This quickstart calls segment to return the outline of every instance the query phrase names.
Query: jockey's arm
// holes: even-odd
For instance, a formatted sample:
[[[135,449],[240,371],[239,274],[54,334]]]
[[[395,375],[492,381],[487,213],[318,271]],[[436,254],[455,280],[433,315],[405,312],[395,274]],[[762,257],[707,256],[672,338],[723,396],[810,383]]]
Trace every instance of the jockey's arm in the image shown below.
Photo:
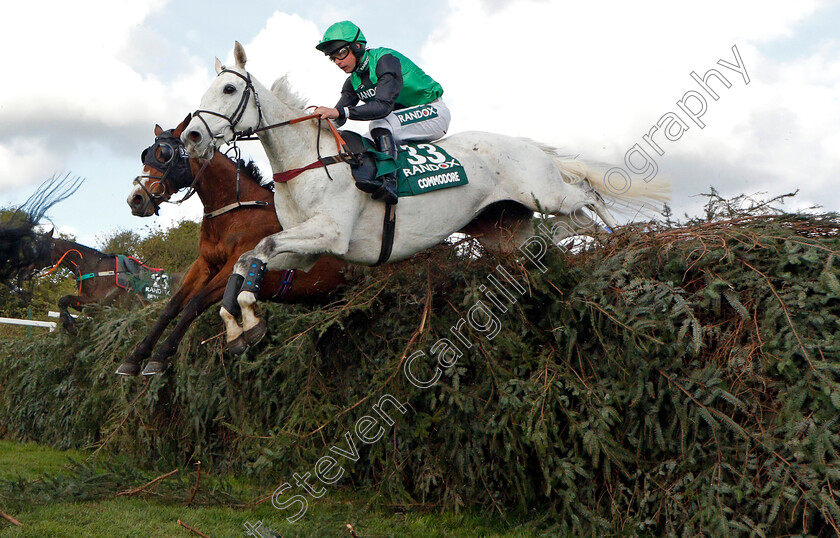
[[[351,83],[350,76],[344,82],[341,92],[341,96],[335,108],[338,112],[338,117],[336,120],[336,125],[340,127],[348,120],[346,112],[348,107],[355,105],[360,101]]]
[[[394,56],[389,53],[380,58],[376,66],[377,79],[375,96],[373,100],[357,106],[336,106],[339,112],[339,125],[348,119],[366,121],[384,118],[394,110],[396,99],[403,87],[402,68],[400,61]],[[344,100],[344,88],[342,94],[342,99],[339,104]],[[357,99],[354,91],[353,97]],[[349,85],[349,79],[345,86]]]

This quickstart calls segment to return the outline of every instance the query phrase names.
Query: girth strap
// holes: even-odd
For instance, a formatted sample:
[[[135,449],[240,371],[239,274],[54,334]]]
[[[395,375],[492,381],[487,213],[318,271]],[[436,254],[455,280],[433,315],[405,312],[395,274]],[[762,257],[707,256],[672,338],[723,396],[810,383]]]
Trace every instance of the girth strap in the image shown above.
[[[283,271],[280,284],[278,288],[275,293],[274,297],[278,297],[282,298],[288,293],[292,286],[293,281],[296,271],[295,269],[288,269]]]
[[[380,265],[384,263],[390,258],[393,245],[395,230],[396,210],[395,205],[386,204],[384,217],[381,249],[379,257],[374,266]]]

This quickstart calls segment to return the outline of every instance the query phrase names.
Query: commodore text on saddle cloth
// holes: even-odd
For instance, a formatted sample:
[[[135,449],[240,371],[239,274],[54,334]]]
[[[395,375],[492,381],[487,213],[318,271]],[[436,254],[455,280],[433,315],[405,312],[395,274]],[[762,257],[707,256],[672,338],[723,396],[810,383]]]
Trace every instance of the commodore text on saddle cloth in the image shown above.
[[[717,60],[717,64],[730,71],[723,71],[713,68],[709,69],[702,77],[692,70],[690,76],[702,91],[689,90],[675,103],[688,120],[701,129],[705,127],[702,117],[708,110],[707,96],[716,102],[720,97],[719,90],[731,88],[732,84],[726,76],[733,77],[733,72],[739,74],[747,86],[750,81],[746,68],[736,45],[731,48],[735,63],[722,59]],[[666,153],[661,144],[666,140],[672,142],[679,140],[690,127],[688,122],[675,112],[667,112],[641,137],[646,147],[637,142],[625,154],[624,163],[629,171],[640,176],[648,183],[658,174],[658,165],[648,152],[646,146],[661,157]],[[631,184],[631,175],[623,167],[612,167],[605,175],[606,185],[612,192],[620,194],[628,190]]]

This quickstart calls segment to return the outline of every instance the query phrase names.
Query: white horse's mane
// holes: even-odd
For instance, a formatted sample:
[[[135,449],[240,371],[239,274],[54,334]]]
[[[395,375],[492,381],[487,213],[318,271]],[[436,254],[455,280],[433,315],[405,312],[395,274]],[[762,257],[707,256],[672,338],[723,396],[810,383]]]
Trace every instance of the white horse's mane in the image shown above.
[[[287,75],[284,75],[273,82],[270,90],[280,101],[299,112],[301,116],[306,115],[309,113],[306,109],[309,101],[299,93],[293,89]],[[328,122],[321,122],[321,130],[329,130]]]
[[[304,111],[307,105],[307,100],[301,95],[292,89],[291,85],[288,79],[288,75],[285,75],[274,81],[271,87],[271,92],[282,102],[291,107]]]

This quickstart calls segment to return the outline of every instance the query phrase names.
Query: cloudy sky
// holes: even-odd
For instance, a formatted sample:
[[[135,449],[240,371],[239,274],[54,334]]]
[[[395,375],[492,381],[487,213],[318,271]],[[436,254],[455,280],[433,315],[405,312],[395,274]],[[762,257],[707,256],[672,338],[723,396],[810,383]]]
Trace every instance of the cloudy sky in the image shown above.
[[[840,192],[835,175],[840,169],[840,47],[840,3],[822,1],[734,0],[693,3],[667,1],[451,0],[358,2],[261,0],[235,3],[212,0],[42,0],[4,4],[0,27],[0,49],[7,55],[0,95],[0,206],[19,205],[48,177],[70,173],[87,179],[78,193],[49,212],[56,225],[89,245],[116,228],[139,230],[201,215],[197,199],[181,206],[165,205],[161,217],[133,218],[125,202],[133,179],[140,171],[139,152],[152,142],[155,123],[170,129],[195,108],[214,75],[214,56],[230,64],[235,39],[245,46],[252,74],[266,84],[287,73],[294,87],[313,104],[333,106],[345,76],[313,48],[329,23],[349,18],[361,26],[372,46],[386,46],[406,53],[442,84],[453,118],[450,132],[484,130],[534,138],[585,158],[613,163],[635,180],[647,175],[671,179],[675,212],[697,214],[702,201],[697,195],[712,186],[725,195],[764,193],[770,196],[801,189],[790,208],[820,205],[827,211],[840,211]],[[266,163],[258,142],[242,144],[244,154]],[[691,74],[707,81],[704,89]]]

